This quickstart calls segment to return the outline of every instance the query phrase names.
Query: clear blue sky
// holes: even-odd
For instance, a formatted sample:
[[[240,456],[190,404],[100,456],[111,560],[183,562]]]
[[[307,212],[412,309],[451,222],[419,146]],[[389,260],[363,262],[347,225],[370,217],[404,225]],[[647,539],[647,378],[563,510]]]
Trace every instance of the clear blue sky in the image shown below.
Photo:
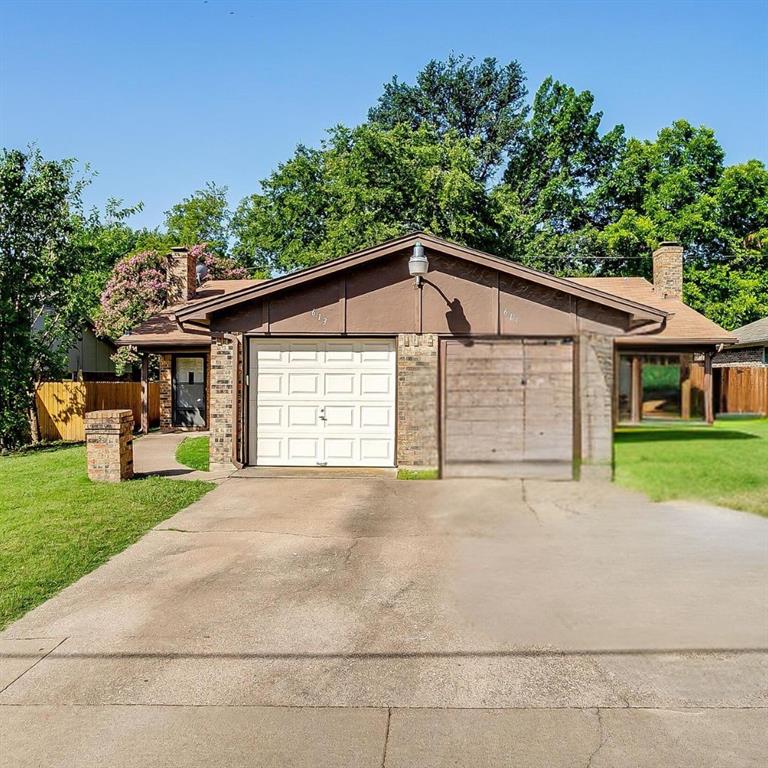
[[[86,197],[89,203],[102,205],[110,195],[146,205],[134,224],[159,225],[167,208],[210,180],[229,187],[232,204],[258,189],[258,182],[290,155],[297,143],[318,144],[329,125],[361,123],[385,82],[395,74],[408,82],[429,59],[455,53],[520,60],[533,92],[547,74],[594,93],[606,127],[622,122],[630,135],[649,138],[679,116],[714,128],[730,162],[768,158],[768,2],[735,2],[363,3],[249,3],[215,0],[188,2],[0,2],[0,145],[22,147],[34,141],[48,157],[75,157],[99,172]]]

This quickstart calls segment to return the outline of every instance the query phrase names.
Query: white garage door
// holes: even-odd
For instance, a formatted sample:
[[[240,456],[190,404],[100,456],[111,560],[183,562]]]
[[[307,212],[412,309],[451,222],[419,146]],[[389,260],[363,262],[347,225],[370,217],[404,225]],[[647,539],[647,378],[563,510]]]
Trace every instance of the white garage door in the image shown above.
[[[394,466],[395,427],[396,355],[393,341],[374,339],[327,339],[323,340],[287,339],[254,340],[250,341],[249,386],[249,447],[251,464],[273,466]]]

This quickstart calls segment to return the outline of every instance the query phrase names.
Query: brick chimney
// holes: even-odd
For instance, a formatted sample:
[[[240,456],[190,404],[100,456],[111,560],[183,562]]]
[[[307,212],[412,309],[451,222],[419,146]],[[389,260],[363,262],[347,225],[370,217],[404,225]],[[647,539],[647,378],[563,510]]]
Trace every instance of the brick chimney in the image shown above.
[[[169,267],[170,287],[168,301],[169,305],[172,306],[185,303],[194,297],[196,288],[196,260],[186,247],[173,247],[169,256]]]
[[[653,286],[656,293],[665,298],[682,299],[683,279],[683,248],[680,243],[673,241],[665,241],[660,243],[658,247],[653,253]]]

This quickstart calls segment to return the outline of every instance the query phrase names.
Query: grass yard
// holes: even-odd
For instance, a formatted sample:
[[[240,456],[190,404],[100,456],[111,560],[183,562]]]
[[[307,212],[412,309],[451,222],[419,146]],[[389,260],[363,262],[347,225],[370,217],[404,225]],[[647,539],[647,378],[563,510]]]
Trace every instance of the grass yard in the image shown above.
[[[439,474],[437,469],[398,469],[397,475],[397,479],[402,480],[434,480],[438,479]]]
[[[620,428],[616,434],[615,445],[616,481],[621,485],[644,492],[655,501],[674,499],[702,500],[718,505],[768,516],[768,419],[740,418],[719,418],[712,427],[689,425],[663,425]]]
[[[198,499],[215,486],[209,483],[157,478],[150,478],[115,484],[95,484],[87,479],[84,446],[68,446],[0,458],[0,629],[124,549],[152,527]]]
[[[202,437],[189,437],[182,441],[179,445],[176,452],[176,460],[182,464],[196,470],[209,471],[209,437],[204,436]]]

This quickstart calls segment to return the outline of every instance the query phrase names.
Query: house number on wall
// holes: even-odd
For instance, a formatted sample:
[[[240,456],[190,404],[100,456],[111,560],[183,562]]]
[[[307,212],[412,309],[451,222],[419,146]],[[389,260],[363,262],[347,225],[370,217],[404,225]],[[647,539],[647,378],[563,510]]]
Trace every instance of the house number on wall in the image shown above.
[[[312,309],[311,316],[317,320],[321,325],[325,326],[328,321],[328,317],[320,312],[320,311],[316,309]]]
[[[502,312],[503,316],[507,320],[512,323],[519,323],[519,316],[507,308],[504,308]]]

